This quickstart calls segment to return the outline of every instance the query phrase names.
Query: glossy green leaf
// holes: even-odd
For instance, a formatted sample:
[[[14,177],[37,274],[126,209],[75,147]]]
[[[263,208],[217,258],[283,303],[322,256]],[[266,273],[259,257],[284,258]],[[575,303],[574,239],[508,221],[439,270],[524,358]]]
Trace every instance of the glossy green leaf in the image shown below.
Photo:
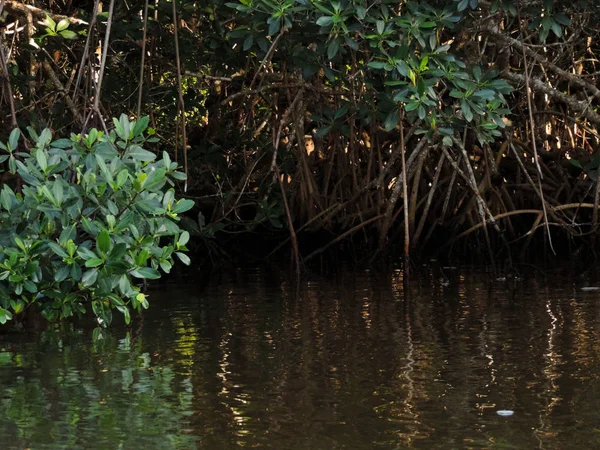
[[[97,248],[103,253],[106,254],[110,251],[111,241],[109,232],[105,229],[103,229],[98,235],[96,241]]]
[[[146,279],[156,279],[160,278],[160,273],[155,269],[148,267],[141,267],[131,272],[131,275],[137,278]]]
[[[96,281],[98,276],[98,270],[96,269],[92,269],[83,273],[81,280],[82,283],[84,287],[89,287],[93,285]]]

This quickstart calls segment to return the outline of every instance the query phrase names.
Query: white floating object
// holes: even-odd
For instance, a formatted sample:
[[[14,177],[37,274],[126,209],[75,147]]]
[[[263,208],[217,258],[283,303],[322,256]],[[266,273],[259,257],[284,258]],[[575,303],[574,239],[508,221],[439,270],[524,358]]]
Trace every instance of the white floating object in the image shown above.
[[[514,414],[514,411],[510,410],[500,410],[496,411],[497,415],[506,417],[511,416]]]
[[[580,291],[596,291],[600,290],[600,287],[598,286],[588,286],[586,287],[581,287]]]

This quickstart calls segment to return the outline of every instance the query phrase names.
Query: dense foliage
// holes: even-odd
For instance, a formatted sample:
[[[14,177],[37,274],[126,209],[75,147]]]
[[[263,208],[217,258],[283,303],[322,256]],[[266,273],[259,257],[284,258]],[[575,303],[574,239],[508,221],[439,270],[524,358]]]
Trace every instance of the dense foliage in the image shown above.
[[[122,115],[120,120],[114,120],[115,129],[107,135],[92,128],[87,135],[71,135],[70,139],[54,139],[50,130],[45,128],[39,135],[29,128],[28,151],[19,150],[20,131],[15,128],[6,144],[0,143],[14,183],[5,182],[0,193],[0,324],[28,308],[38,309],[49,321],[84,312],[89,302],[100,323],[105,325],[111,322],[113,309],[120,311],[129,324],[130,311],[148,307],[148,301],[138,281],[160,278],[160,271],[171,272],[175,257],[189,265],[189,258],[184,254],[190,234],[179,227],[179,214],[190,209],[195,203],[191,200],[175,198],[174,181],[186,179],[165,151],[161,160],[141,146],[155,138],[146,136],[148,117],[132,122]]]
[[[7,138],[12,125],[81,131],[87,123],[108,132],[104,117],[145,113],[175,161],[182,162],[188,177],[186,195],[196,198],[200,214],[193,213],[190,230],[210,242],[217,232],[220,244],[241,232],[279,233],[279,243],[289,234],[296,253],[308,260],[335,244],[364,245],[367,250],[391,248],[386,244],[404,240],[405,252],[460,243],[488,249],[492,256],[521,244],[526,251],[533,235],[589,244],[596,241],[600,192],[596,182],[600,92],[596,59],[600,32],[595,22],[600,6],[596,1],[532,0],[377,1],[357,0],[217,0],[158,2],[62,3],[39,1],[27,8],[19,1],[5,0],[1,16],[7,30],[0,43],[4,49],[2,101],[12,113],[0,118]],[[304,233],[318,231],[324,239],[317,247],[302,246]]]

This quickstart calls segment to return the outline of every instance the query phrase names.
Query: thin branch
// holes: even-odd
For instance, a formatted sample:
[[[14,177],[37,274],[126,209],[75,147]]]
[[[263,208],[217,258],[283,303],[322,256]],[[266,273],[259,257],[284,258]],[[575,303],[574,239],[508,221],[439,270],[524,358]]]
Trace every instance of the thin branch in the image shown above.
[[[528,64],[525,46],[523,42],[523,31],[521,30],[520,36],[525,78],[525,83],[527,103],[528,107],[531,136],[531,140],[534,156],[534,160],[538,174],[539,195],[541,196],[542,206],[548,237],[550,247],[553,253],[556,254],[553,247],[551,234],[549,226],[545,200],[542,185],[542,171],[539,162],[536,140],[536,132],[533,114],[533,107],[529,82],[528,68]],[[520,3],[518,0],[517,6],[519,26],[522,27],[521,13],[520,8]]]
[[[75,120],[78,125],[84,124],[84,119],[81,115],[79,111],[73,101],[67,93],[62,83],[47,60],[44,60],[42,65],[56,89],[64,94],[65,101]]]
[[[10,108],[11,116],[11,124],[12,128],[17,128],[18,126],[12,88],[10,81],[8,68],[6,62],[6,58],[4,52],[3,36],[0,32],[0,68],[5,75],[5,80],[7,88],[8,94],[8,100]],[[0,14],[2,8],[0,6]]]
[[[20,2],[11,0],[6,0],[2,3],[7,12],[15,15],[26,16],[27,14],[31,14],[37,18],[43,20],[48,16],[56,22],[66,19],[72,24],[79,25],[89,25],[85,21],[68,16],[58,14],[54,14],[45,10],[29,5],[24,4]]]
[[[293,84],[281,84],[272,84],[255,89],[250,89],[241,91],[233,94],[224,99],[221,103],[222,106],[226,106],[232,101],[240,97],[256,95],[270,90],[290,88],[305,88],[305,85]]]
[[[174,29],[175,51],[177,71],[178,92],[179,98],[179,103],[182,121],[182,135],[183,141],[184,163],[184,171],[186,175],[186,179],[184,187],[184,193],[187,189],[189,179],[187,146],[186,123],[185,106],[183,94],[182,81],[181,61],[180,58],[178,34],[178,26],[176,0],[172,0],[173,21]]]
[[[214,76],[203,74],[201,74],[189,71],[185,71],[183,75],[190,76],[197,78],[201,80],[222,81],[229,82],[233,81],[234,78],[241,78],[241,76],[235,77],[224,77]]]
[[[110,0],[107,25],[104,43],[102,50],[102,56],[99,75],[95,93],[93,107],[86,119],[84,126],[84,128],[94,112],[98,115],[104,128],[105,132],[107,132],[107,128],[104,119],[103,119],[99,109],[103,79],[110,39],[110,33],[112,25],[114,6],[115,0]]]
[[[276,48],[277,44],[283,35],[287,30],[285,26],[280,32],[273,42],[271,46],[262,61],[250,84],[250,88],[252,88],[256,80],[263,68],[270,59]]]
[[[74,96],[76,96],[83,73],[89,54],[91,43],[93,29],[96,24],[96,20],[99,7],[100,0],[95,0],[92,15],[92,19],[89,25],[88,30],[86,41],[76,81],[74,88]]]
[[[356,232],[370,224],[382,219],[386,215],[383,214],[376,216],[362,222],[350,229],[340,235],[328,243],[324,246],[314,251],[307,256],[304,260],[306,262],[310,260],[327,249],[328,248],[344,239],[350,235]]]
[[[562,69],[546,59],[521,41],[513,38],[493,29],[490,25],[485,29],[493,38],[515,48],[534,60],[542,66],[552,72],[558,75],[565,80],[589,92],[595,97],[600,100],[600,89],[579,77]],[[543,47],[547,46],[545,43]]]
[[[140,68],[140,72],[138,92],[137,116],[139,119],[141,112],[141,107],[143,90],[144,78],[144,72],[146,49],[147,32],[148,14],[148,0],[145,0],[144,9],[143,22],[144,20],[142,43],[142,50]]]
[[[584,102],[579,101],[575,98],[567,95],[551,87],[538,78],[532,78],[529,79],[531,89],[546,94],[550,97],[565,104],[575,112],[579,113],[580,115],[596,125],[600,126],[600,114],[596,113],[590,105]],[[514,72],[506,71],[501,74],[501,76],[514,83],[525,84],[525,76]]]

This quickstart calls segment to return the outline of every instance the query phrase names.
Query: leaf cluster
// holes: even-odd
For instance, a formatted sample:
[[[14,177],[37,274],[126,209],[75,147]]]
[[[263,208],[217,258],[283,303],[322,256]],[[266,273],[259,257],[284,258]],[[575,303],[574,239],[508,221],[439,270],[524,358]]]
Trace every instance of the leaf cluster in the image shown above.
[[[19,151],[21,134],[16,128],[6,143],[0,143],[0,149],[5,153],[0,159],[8,162],[9,172],[19,180],[19,190],[4,184],[0,193],[0,323],[4,323],[14,315],[34,306],[50,321],[84,313],[89,304],[101,324],[109,325],[114,308],[124,315],[126,322],[130,322],[130,311],[148,307],[148,298],[141,292],[140,281],[159,278],[162,272],[170,273],[175,257],[185,264],[191,263],[186,253],[189,233],[179,227],[179,215],[194,206],[193,200],[175,198],[174,181],[186,179],[165,151],[159,160],[155,154],[143,148],[144,144],[154,142],[147,116],[132,122],[123,114],[108,135],[93,128],[86,135],[72,134],[69,139],[54,139],[48,128],[39,133],[29,127],[30,152]]]

